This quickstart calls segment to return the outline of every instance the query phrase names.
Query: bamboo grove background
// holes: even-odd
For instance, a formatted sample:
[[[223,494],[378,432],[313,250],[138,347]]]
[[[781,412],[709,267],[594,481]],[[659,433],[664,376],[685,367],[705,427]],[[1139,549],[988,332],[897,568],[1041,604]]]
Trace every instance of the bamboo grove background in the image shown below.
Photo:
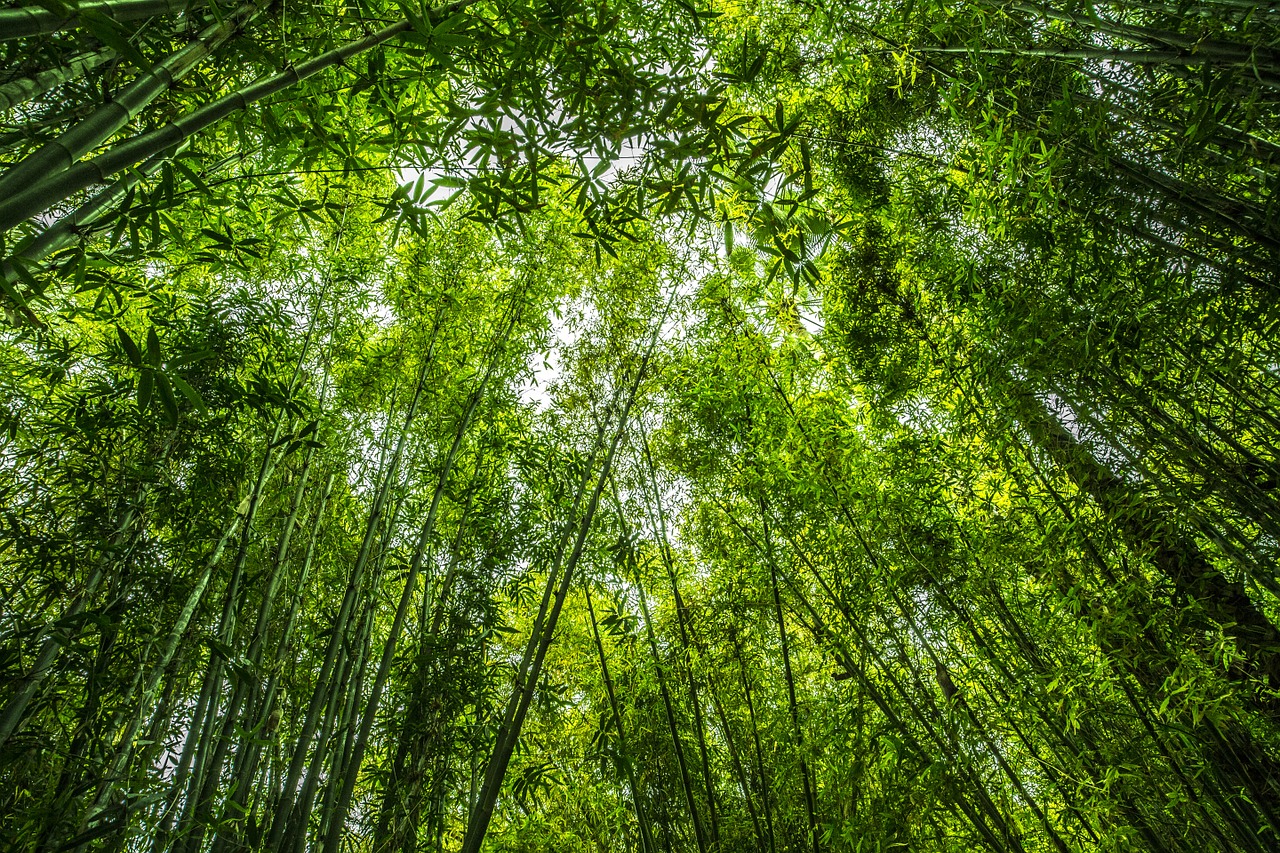
[[[0,260],[0,844],[12,851],[767,851],[1270,851],[1280,844],[1280,356],[1278,346],[1280,7],[1250,0],[809,2],[805,0],[464,0],[436,8],[404,1],[54,0],[0,9]]]

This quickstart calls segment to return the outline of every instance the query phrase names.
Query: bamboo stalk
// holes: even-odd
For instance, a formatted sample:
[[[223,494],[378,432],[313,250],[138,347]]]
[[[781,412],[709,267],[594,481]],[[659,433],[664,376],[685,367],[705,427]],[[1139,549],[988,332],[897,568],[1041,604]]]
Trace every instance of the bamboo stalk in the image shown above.
[[[708,845],[705,831],[694,793],[684,751],[684,744],[679,732],[665,670],[661,659],[652,620],[638,565],[632,565],[633,575],[632,580],[635,584],[645,626],[646,635],[652,658],[670,736],[681,782],[681,786],[694,830],[695,840],[700,853],[706,853]],[[617,494],[617,486],[613,483],[613,494],[620,522],[626,530],[625,511]]]
[[[1177,590],[1199,602],[1248,655],[1247,673],[1265,678],[1273,685],[1280,684],[1280,632],[1249,598],[1241,586],[1219,575],[1203,552],[1153,506],[1140,515],[1133,510],[1141,502],[1121,479],[1098,463],[1026,389],[1014,384],[1010,401],[1035,444],[1063,469],[1083,492],[1091,496],[1108,518],[1120,528],[1139,552],[1146,553],[1158,569],[1175,584]]]
[[[135,708],[129,727],[118,739],[115,754],[86,819],[90,820],[105,808],[113,790],[122,778],[128,761],[136,747],[135,740],[147,710],[155,701],[162,677],[169,667],[211,580],[225,547],[243,518],[237,512],[229,522],[190,590],[182,608],[164,640],[157,660],[152,666]]]
[[[355,56],[387,42],[412,28],[411,22],[404,18],[362,39],[355,40],[214,101],[158,129],[119,143],[97,157],[71,166],[84,150],[71,159],[59,144],[44,160],[65,164],[49,177],[22,191],[16,178],[8,185],[8,173],[0,182],[0,199],[6,186],[13,195],[0,202],[0,234],[95,183],[105,183],[111,176],[167,149],[220,120],[256,102],[286,89],[324,70],[339,66]],[[430,15],[432,21],[461,11],[479,0],[460,0]],[[24,171],[35,171],[35,178],[48,166],[27,168],[23,160]],[[123,125],[127,117],[112,127],[111,132]],[[101,141],[106,137],[94,131],[93,137]]]
[[[369,698],[354,742],[351,764],[344,776],[324,845],[324,853],[337,853],[346,816],[385,684],[389,676],[397,645],[422,566],[427,544],[434,532],[438,509],[473,417],[497,368],[500,358],[505,352],[509,337],[518,324],[523,308],[523,287],[516,297],[509,321],[493,348],[486,370],[477,386],[468,396],[466,407],[458,423],[416,542],[409,570],[384,648]]]
[[[23,722],[29,704],[35,698],[64,644],[57,637],[49,635],[41,642],[32,666],[23,677],[0,713],[0,751]],[[95,562],[85,585],[73,599],[61,616],[62,620],[73,619],[84,611],[92,601],[116,553],[133,533],[136,518],[147,495],[148,488],[144,483],[139,486],[134,498],[125,509],[103,552]],[[171,446],[167,441],[159,456],[166,459]],[[52,626],[47,626],[40,636],[47,634]]]
[[[641,853],[657,853],[642,802],[642,797],[632,763],[621,712],[606,656],[593,605],[589,583],[583,583],[583,590],[599,662],[613,721],[618,734],[620,750],[631,793],[641,839]]]
[[[189,10],[195,0],[91,0],[74,5],[68,14],[55,12],[50,9],[37,6],[29,6],[0,10],[0,41],[4,41],[54,33],[66,29],[73,29],[84,25],[82,17],[85,13],[107,17],[120,22],[167,15],[177,15]]]
[[[0,86],[0,112],[10,110],[44,94],[59,86],[77,79],[106,63],[114,56],[114,52],[107,47],[94,52],[78,55],[64,65],[38,72],[28,77],[12,81]],[[4,15],[4,11],[0,11],[0,16]],[[0,23],[1,31],[4,23]]]
[[[325,652],[322,665],[290,763],[283,789],[284,797],[273,818],[266,847],[279,850],[297,802],[295,795],[306,758],[306,750],[317,729],[329,695],[327,688],[339,660],[342,638],[357,602],[364,573],[370,557],[389,491],[405,449],[410,425],[415,417],[425,384],[430,357],[424,359],[416,380],[415,390],[391,457],[382,476],[371,507],[357,557],[349,573],[346,587]],[[437,329],[440,315],[437,311]]]
[[[478,802],[470,817],[460,853],[479,853],[527,712],[534,695],[544,659],[553,639],[556,625],[576,567],[584,548],[601,495],[605,487],[639,387],[656,347],[662,323],[661,319],[656,326],[629,389],[598,478],[577,529],[572,550],[560,573],[560,563],[570,528],[566,527],[548,578],[548,592],[558,572],[561,576],[549,609],[546,595],[523,659],[520,674],[507,707],[494,751],[487,767]],[[576,513],[602,439],[605,425],[602,420],[570,514],[570,520]],[[610,408],[615,409],[624,384],[619,383]],[[669,301],[663,320],[670,309]]]
[[[659,550],[676,607],[678,628],[688,680],[689,700],[694,716],[694,722],[704,786],[707,793],[708,809],[711,822],[711,846],[718,849],[720,842],[719,818],[700,698],[692,660],[688,625],[690,617],[678,584],[666,526],[666,518],[653,460],[643,423],[637,420],[643,454],[648,474],[648,482],[653,494],[653,502],[647,509],[650,515],[656,515]]]
[[[114,98],[59,136],[5,171],[0,177],[0,198],[8,199],[4,206],[21,195],[40,191],[43,184],[68,169],[87,153],[103,143],[137,116],[143,109],[185,76],[263,11],[260,2],[247,2],[223,19],[208,26],[191,42],[140,75]],[[163,145],[125,165],[132,165],[172,147],[172,143]],[[41,210],[66,198],[67,193],[42,206]],[[0,226],[0,232],[12,226]]]
[[[778,585],[776,563],[773,553],[772,537],[768,524],[768,512],[765,499],[761,496],[760,505],[763,531],[762,536],[765,545],[774,607],[775,622],[778,629],[784,666],[784,674],[787,690],[789,711],[797,749],[800,753],[799,759],[809,832],[813,853],[819,853],[820,848],[814,787],[807,759],[804,757],[805,741],[799,715],[794,675],[792,669],[790,648]]]

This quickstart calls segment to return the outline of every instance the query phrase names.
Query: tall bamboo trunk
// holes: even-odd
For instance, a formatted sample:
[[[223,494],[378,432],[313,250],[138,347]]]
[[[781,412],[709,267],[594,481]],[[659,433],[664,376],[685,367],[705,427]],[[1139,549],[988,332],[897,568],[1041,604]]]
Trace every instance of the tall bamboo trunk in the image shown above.
[[[552,642],[559,616],[615,458],[639,386],[656,346],[664,316],[658,322],[617,417],[617,425],[594,488],[578,526],[572,550],[561,574],[560,566],[570,529],[567,524],[548,576],[548,583],[537,620],[520,667],[520,671],[503,719],[476,806],[470,816],[460,853],[479,853],[489,826],[498,796],[518,740],[525,716],[534,696],[545,656]],[[597,454],[603,440],[605,423],[602,419],[569,516],[571,521],[576,515]],[[615,410],[624,385],[620,382],[609,409]],[[548,600],[557,574],[561,575],[552,602]]]
[[[887,663],[878,647],[869,639],[861,626],[804,551],[796,545],[794,552],[848,626],[851,637],[832,628],[810,601],[804,590],[788,574],[782,576],[809,618],[801,620],[816,640],[831,650],[847,672],[858,679],[860,685],[909,748],[912,755],[927,766],[939,755],[946,756],[948,766],[948,781],[952,794],[946,806],[958,810],[991,850],[1001,853],[1010,850],[1025,853],[1020,841],[990,797],[985,784],[932,721],[932,715],[921,708],[910,690],[895,673],[896,668]],[[890,695],[875,681],[850,648],[849,639],[853,640],[880,670],[892,689]],[[761,556],[765,555],[764,547],[727,506],[719,504],[726,516]],[[928,742],[924,742],[900,712],[903,707],[923,730]]]
[[[776,562],[773,552],[772,536],[769,527],[767,506],[763,496],[760,500],[762,524],[762,537],[764,541],[774,608],[775,622],[778,630],[783,661],[789,712],[799,759],[807,820],[807,832],[814,853],[820,853],[820,838],[816,815],[815,791],[808,762],[805,756],[805,740],[799,714],[794,675],[792,668],[789,639],[783,612],[778,584]]]
[[[765,823],[766,839],[770,853],[776,853],[777,841],[774,823],[772,799],[770,795],[771,784],[765,766],[756,710],[740,638],[735,629],[730,638],[734,657],[738,664],[739,676],[747,707],[756,764],[756,774],[759,781],[761,802]]]
[[[643,807],[642,794],[640,790],[632,761],[620,708],[607,660],[593,605],[589,583],[583,583],[583,589],[594,641],[613,721],[618,735],[618,745],[630,789],[632,802],[636,817],[641,840],[641,853],[656,853],[647,817]]]
[[[515,295],[508,322],[493,347],[485,372],[477,386],[468,396],[464,411],[458,422],[434,490],[427,514],[419,532],[409,570],[387,639],[367,704],[353,746],[351,765],[344,777],[332,816],[332,821],[324,843],[324,853],[337,853],[346,816],[377,711],[394,658],[398,642],[417,584],[427,547],[434,532],[438,510],[471,422],[502,357],[505,353],[509,337],[516,327],[522,312],[523,287]]]
[[[181,610],[164,639],[158,656],[149,673],[132,711],[130,724],[117,740],[116,750],[88,816],[90,820],[104,809],[115,787],[123,778],[128,762],[136,748],[136,737],[147,714],[154,704],[164,675],[168,670],[194,616],[202,601],[228,541],[233,537],[242,517],[237,513],[227,525],[192,586]]]
[[[707,853],[707,839],[691,780],[677,721],[664,667],[661,658],[651,615],[638,566],[632,561],[632,581],[635,585],[645,627],[645,632],[656,675],[674,755],[675,756],[686,807],[689,812],[699,853]],[[625,511],[617,495],[615,486],[614,496],[620,520],[626,530]]]
[[[681,644],[681,654],[688,679],[689,702],[694,716],[694,724],[704,787],[707,793],[708,809],[711,824],[710,843],[716,849],[720,844],[719,815],[700,696],[694,669],[688,624],[690,617],[679,587],[667,532],[666,516],[658,483],[656,469],[643,424],[638,424],[642,449],[653,499],[649,514],[656,515],[659,551],[676,608],[678,632]]]
[[[336,475],[331,473],[328,477],[317,506],[304,556],[293,588],[293,593],[287,617],[276,646],[273,668],[264,692],[254,731],[264,733],[278,744],[280,677],[293,645],[293,632],[300,614],[303,599],[314,561],[317,544],[324,526],[326,508],[331,497]],[[253,794],[252,783],[256,777],[263,747],[255,741],[235,773],[233,806],[247,807]],[[278,785],[270,785],[265,796],[259,795],[258,800],[272,810],[278,807]],[[217,840],[226,841],[225,836],[220,833]],[[250,842],[253,846],[260,839],[251,838]]]
[[[345,628],[356,606],[366,569],[382,519],[383,510],[402,457],[412,422],[417,412],[431,361],[429,356],[424,358],[417,377],[415,390],[391,457],[382,476],[369,513],[357,558],[349,573],[346,587],[324,655],[323,661],[283,785],[283,798],[273,817],[266,847],[278,850],[295,807],[297,787],[306,759],[307,748],[315,734],[325,707],[329,704],[329,682],[337,665]],[[438,329],[441,316],[438,312],[436,323]]]

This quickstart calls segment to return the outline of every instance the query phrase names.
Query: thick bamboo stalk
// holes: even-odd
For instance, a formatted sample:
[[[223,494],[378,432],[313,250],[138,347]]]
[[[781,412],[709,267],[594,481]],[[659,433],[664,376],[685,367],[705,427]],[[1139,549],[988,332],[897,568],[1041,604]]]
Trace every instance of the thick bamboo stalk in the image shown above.
[[[14,80],[0,87],[0,112],[4,112],[42,95],[59,86],[77,79],[107,62],[114,56],[114,52],[107,47],[91,53],[78,55],[64,65],[38,72],[29,77]]]
[[[221,20],[205,28],[196,39],[142,74],[116,96],[54,140],[46,144],[0,175],[0,198],[11,199],[36,191],[47,181],[68,169],[87,153],[103,143],[140,113],[150,103],[184,77],[263,11],[263,5],[249,1]],[[132,165],[170,148],[168,143],[124,166]],[[62,195],[40,209],[56,203],[67,197]]]
[[[4,275],[10,282],[16,282],[18,277],[12,266],[12,262],[32,263],[40,260],[72,243],[83,230],[95,224],[101,216],[143,180],[153,174],[166,162],[186,148],[184,144],[172,150],[161,152],[93,196],[73,211],[60,219],[42,232],[33,240],[18,248],[9,259],[0,263],[0,275]]]
[[[392,24],[362,39],[353,41],[214,101],[162,127],[120,143],[98,157],[58,171],[50,177],[18,193],[18,184],[9,189],[16,194],[0,203],[0,232],[5,231],[95,183],[105,183],[111,176],[176,144],[218,121],[263,99],[286,89],[324,70],[339,66],[355,56],[387,42],[412,28],[410,21],[406,19]],[[479,0],[461,0],[428,17],[434,21],[462,10]],[[70,164],[65,155],[50,154],[55,163]],[[111,132],[123,125],[122,120]]]
[[[182,14],[191,7],[193,0],[92,0],[74,5],[69,13],[60,13],[38,6],[29,6],[0,10],[0,41],[4,41],[54,33],[62,30],[76,28],[83,25],[82,15],[90,13],[107,17],[117,21],[132,21],[157,16]]]
[[[269,849],[290,853],[301,853],[306,847],[306,841],[316,795],[320,784],[325,762],[331,752],[335,731],[340,722],[341,707],[351,678],[352,661],[344,654],[336,666],[334,689],[322,689],[324,701],[323,718],[313,752],[305,774],[300,781],[294,777],[294,789],[285,789],[281,805],[296,803],[288,814],[276,812],[271,831],[274,835],[276,821],[287,821],[287,833]],[[306,745],[299,740],[299,750]]]

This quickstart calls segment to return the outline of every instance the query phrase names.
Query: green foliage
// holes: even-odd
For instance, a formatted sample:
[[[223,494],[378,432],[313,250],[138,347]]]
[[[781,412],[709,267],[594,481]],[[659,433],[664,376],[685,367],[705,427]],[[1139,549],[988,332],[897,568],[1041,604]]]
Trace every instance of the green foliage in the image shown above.
[[[1280,833],[1280,428],[1277,176],[1280,33],[1270,6],[1239,0],[1173,4],[655,2],[247,3],[110,0],[0,10],[0,780],[0,839],[13,851],[698,851],[1250,851],[1274,850]]]

